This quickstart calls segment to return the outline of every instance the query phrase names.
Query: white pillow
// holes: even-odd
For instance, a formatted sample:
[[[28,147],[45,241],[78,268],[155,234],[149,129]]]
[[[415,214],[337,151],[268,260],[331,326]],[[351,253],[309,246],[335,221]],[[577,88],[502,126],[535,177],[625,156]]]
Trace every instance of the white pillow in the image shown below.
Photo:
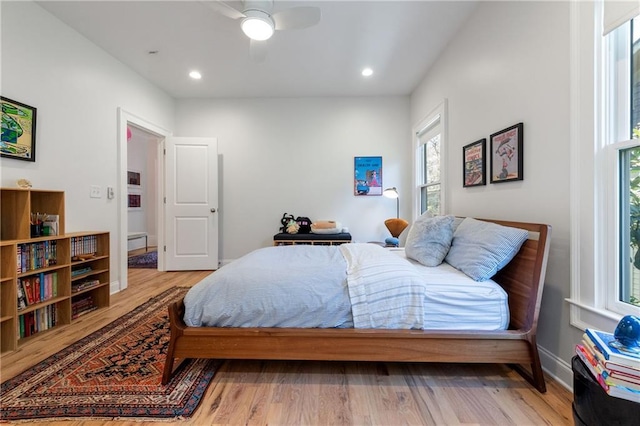
[[[451,245],[454,232],[453,224],[454,222],[454,216],[440,216],[432,217],[430,213],[426,212],[417,219],[411,227],[405,243],[405,252],[406,256],[417,261],[426,266],[437,266],[441,264],[448,252]]]
[[[470,218],[465,218],[455,231],[450,250],[446,256],[445,261],[457,269],[463,272],[476,281],[484,281],[489,279],[507,264],[518,252],[523,243],[528,239],[528,231],[523,229],[504,226],[489,222],[481,221]]]

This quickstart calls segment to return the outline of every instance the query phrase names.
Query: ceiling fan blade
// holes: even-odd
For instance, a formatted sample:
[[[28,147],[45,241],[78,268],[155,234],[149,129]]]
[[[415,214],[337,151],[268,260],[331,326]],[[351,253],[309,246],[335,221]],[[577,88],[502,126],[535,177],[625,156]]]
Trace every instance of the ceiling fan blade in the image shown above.
[[[319,23],[321,18],[321,12],[320,8],[303,6],[301,7],[295,7],[283,10],[272,15],[272,19],[274,20],[276,30],[304,29],[315,25]]]
[[[204,4],[215,12],[219,14],[227,17],[233,19],[240,19],[246,17],[243,12],[235,8],[229,4],[223,1],[219,0],[202,1],[203,5]],[[242,8],[242,3],[237,4]]]
[[[266,59],[267,53],[267,40],[261,41],[251,39],[250,42],[250,52],[249,50],[250,57],[253,61],[258,63],[262,62]]]

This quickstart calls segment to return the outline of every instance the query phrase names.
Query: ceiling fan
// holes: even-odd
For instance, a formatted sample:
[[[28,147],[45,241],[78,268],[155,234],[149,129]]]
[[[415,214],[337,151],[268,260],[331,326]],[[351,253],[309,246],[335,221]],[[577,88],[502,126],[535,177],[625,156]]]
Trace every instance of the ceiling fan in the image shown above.
[[[319,24],[321,17],[321,10],[317,7],[306,6],[292,7],[272,14],[274,0],[246,0],[233,3],[242,7],[238,8],[225,1],[217,0],[203,2],[217,13],[235,20],[241,20],[242,31],[250,38],[250,57],[259,62],[264,60],[266,56],[266,41],[273,35],[275,31],[307,28]]]

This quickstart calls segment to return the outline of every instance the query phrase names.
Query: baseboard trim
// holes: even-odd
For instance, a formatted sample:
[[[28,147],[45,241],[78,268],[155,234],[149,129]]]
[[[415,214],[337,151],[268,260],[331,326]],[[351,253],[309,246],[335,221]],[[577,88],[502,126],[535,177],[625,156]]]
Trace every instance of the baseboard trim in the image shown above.
[[[570,364],[559,358],[554,354],[539,345],[539,351],[542,365],[544,372],[570,391],[573,392],[573,373]]]

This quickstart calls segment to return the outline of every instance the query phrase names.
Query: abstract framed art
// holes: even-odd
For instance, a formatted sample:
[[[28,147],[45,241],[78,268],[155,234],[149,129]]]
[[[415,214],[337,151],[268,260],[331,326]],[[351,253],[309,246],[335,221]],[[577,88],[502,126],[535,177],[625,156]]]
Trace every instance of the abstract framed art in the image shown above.
[[[2,109],[2,128],[0,142],[0,155],[4,157],[33,162],[35,162],[36,144],[36,123],[37,109],[33,107],[11,99],[0,96],[0,101]]]
[[[523,180],[523,123],[519,123],[492,134],[490,137],[490,157],[491,161],[490,170],[491,176],[490,183],[499,183],[519,180]]]

